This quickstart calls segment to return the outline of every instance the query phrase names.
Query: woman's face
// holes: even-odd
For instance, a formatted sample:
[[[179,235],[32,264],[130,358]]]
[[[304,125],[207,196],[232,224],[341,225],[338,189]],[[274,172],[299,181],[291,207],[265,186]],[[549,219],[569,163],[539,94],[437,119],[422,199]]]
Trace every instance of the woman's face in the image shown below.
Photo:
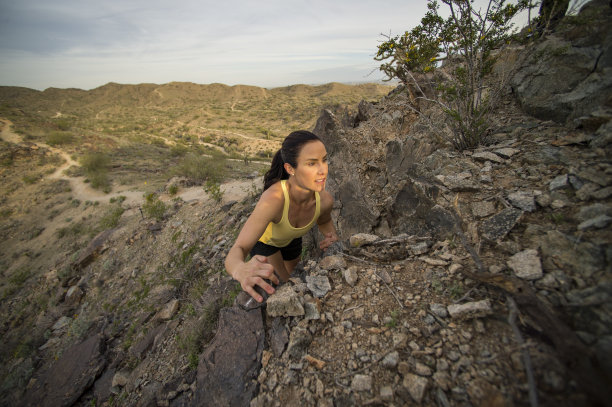
[[[310,190],[320,192],[324,190],[328,171],[328,161],[327,152],[323,143],[316,140],[307,143],[303,146],[297,159],[297,168],[290,167],[289,172],[298,184],[301,187]]]

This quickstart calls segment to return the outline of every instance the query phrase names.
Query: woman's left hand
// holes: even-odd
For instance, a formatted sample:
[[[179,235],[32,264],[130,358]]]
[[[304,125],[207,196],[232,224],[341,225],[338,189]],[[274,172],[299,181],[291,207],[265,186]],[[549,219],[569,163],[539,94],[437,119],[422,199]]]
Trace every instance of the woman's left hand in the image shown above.
[[[336,234],[331,232],[324,235],[326,237],[320,243],[320,247],[324,252],[330,246],[338,240],[338,238]]]

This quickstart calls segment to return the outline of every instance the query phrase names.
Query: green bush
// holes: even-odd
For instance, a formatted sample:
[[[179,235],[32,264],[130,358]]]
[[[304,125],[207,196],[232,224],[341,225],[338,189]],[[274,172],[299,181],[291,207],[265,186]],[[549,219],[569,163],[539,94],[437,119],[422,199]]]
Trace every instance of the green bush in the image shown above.
[[[95,172],[100,170],[107,169],[110,164],[110,158],[107,154],[100,152],[90,152],[83,155],[80,159],[80,165],[84,168],[86,172]]]
[[[47,144],[54,146],[68,144],[72,143],[74,141],[74,137],[72,133],[68,132],[56,131],[48,135],[46,139]]]
[[[145,215],[150,218],[153,218],[159,221],[163,220],[163,219],[168,208],[166,204],[159,200],[158,196],[154,193],[150,193],[145,195],[145,201],[142,208]]]
[[[221,191],[220,184],[218,181],[212,180],[207,180],[206,185],[205,184],[204,189],[210,196],[214,201],[219,202],[222,200],[223,196],[223,191]]]
[[[173,171],[176,175],[186,177],[196,182],[203,182],[209,180],[220,182],[223,178],[225,159],[219,157],[211,158],[190,153],[185,156]]]
[[[25,183],[29,185],[36,183],[40,178],[40,174],[27,174],[23,176],[22,179],[24,182]]]
[[[186,146],[179,144],[175,144],[170,148],[170,152],[171,156],[179,157],[187,154],[189,150]]]
[[[175,184],[173,184],[168,187],[168,193],[173,196],[174,195],[178,192],[178,186]]]
[[[380,67],[389,80],[396,78],[404,83],[415,102],[422,101],[436,104],[442,108],[446,115],[446,124],[452,131],[451,143],[459,150],[477,147],[487,130],[488,117],[498,100],[506,78],[498,78],[485,83],[485,79],[491,72],[497,57],[494,51],[509,40],[512,27],[511,19],[520,11],[528,7],[528,0],[520,0],[515,4],[505,4],[505,0],[490,0],[484,10],[475,8],[470,0],[440,0],[449,8],[450,16],[444,20],[438,13],[438,4],[436,0],[428,0],[428,11],[418,26],[400,36],[390,37],[379,46],[374,60],[385,61]]]
[[[107,211],[100,220],[100,224],[101,228],[106,229],[111,229],[117,226],[119,220],[123,213],[124,213],[125,209],[118,205],[112,205]]]
[[[87,153],[81,157],[80,162],[92,187],[97,189],[101,189],[105,192],[109,193],[111,189],[110,180],[108,176],[108,169],[110,165],[110,158],[107,154],[100,152],[90,152],[92,153]]]

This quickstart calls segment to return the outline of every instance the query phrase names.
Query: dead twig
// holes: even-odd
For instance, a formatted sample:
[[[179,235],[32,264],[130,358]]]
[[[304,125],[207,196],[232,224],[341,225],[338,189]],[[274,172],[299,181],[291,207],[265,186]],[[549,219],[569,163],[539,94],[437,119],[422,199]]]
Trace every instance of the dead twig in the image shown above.
[[[541,328],[543,333],[550,339],[559,358],[565,365],[569,373],[591,399],[601,405],[612,406],[612,391],[608,385],[612,380],[596,359],[593,350],[584,345],[571,328],[562,320],[544,303],[537,297],[532,287],[525,281],[515,277],[499,274],[493,274],[487,273],[479,256],[468,242],[461,228],[461,220],[453,209],[449,210],[455,221],[455,231],[465,248],[470,254],[479,272],[473,273],[464,268],[460,270],[466,277],[501,290],[516,302],[517,308],[527,315]]]
[[[456,300],[453,301],[453,305],[454,304],[460,303],[467,299],[470,295],[477,287],[477,286],[470,288],[467,293],[460,298]]]
[[[514,351],[519,350],[526,348],[534,347],[536,345],[533,343],[527,343],[527,342],[522,345],[508,348],[505,352],[494,354],[489,357],[475,361],[475,363],[482,364],[484,364],[492,362],[502,356],[506,356],[513,353]]]
[[[510,295],[506,295],[507,303],[510,311],[507,320],[512,329],[518,343],[522,348],[522,356],[529,387],[529,395],[530,405],[533,407],[538,407],[537,389],[534,376],[529,350],[525,347],[524,348],[525,343],[518,327],[516,324],[516,319],[518,312],[517,306],[514,300]]]
[[[383,282],[389,291],[396,300],[401,308],[404,309],[404,306],[393,290],[387,283],[383,281]]]

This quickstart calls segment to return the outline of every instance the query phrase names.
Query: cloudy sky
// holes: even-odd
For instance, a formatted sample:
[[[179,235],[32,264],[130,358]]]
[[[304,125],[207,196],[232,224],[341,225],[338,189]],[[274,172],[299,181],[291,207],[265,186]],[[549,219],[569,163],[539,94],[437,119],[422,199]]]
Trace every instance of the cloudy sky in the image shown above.
[[[397,35],[418,24],[427,9],[425,0],[300,0],[173,0],[0,0],[0,85],[21,86],[42,90],[48,87],[91,89],[110,82],[135,84],[186,81],[201,83],[245,84],[266,87],[284,86],[298,83],[319,84],[333,81],[344,82],[378,81],[382,77],[373,58],[383,33]]]

